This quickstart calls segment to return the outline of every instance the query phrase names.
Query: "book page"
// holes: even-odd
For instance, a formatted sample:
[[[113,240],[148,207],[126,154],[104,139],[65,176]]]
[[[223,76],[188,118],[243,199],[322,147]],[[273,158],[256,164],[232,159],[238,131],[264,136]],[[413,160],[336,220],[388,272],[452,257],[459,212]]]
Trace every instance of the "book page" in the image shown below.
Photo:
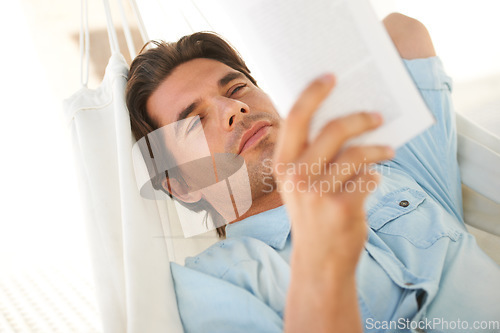
[[[334,73],[337,79],[337,86],[315,115],[310,128],[310,138],[314,137],[329,120],[347,114],[359,111],[380,111],[384,119],[384,126],[350,142],[360,144],[385,144],[396,148],[432,124],[434,120],[415,87],[382,24],[378,20],[368,0],[318,0],[314,1],[292,0],[260,0],[246,1],[224,0],[192,0],[215,30],[230,41],[237,40],[236,46],[243,45],[242,54],[247,61],[251,70],[257,73],[257,80],[273,100],[280,114],[285,117],[303,89],[315,78],[326,72]],[[250,66],[256,66],[256,71]]]

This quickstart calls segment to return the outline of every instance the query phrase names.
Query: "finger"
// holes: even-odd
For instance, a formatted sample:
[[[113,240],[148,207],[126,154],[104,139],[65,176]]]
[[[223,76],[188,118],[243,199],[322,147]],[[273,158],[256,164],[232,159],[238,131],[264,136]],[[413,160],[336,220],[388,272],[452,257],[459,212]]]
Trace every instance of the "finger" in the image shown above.
[[[344,183],[365,172],[371,170],[369,165],[375,163],[391,159],[394,155],[394,151],[391,147],[381,146],[352,146],[343,151],[335,162],[326,164],[321,175],[321,182],[327,181],[331,181],[333,191],[338,192],[344,187]]]
[[[292,108],[281,131],[276,148],[275,161],[281,163],[285,163],[293,162],[302,152],[308,141],[309,124],[314,113],[329,94],[335,84],[335,79],[333,75],[327,74],[313,81],[302,93],[297,101]]]
[[[378,113],[366,112],[351,114],[337,119],[330,122],[324,126],[320,133],[308,147],[308,148],[300,158],[300,162],[308,164],[316,162],[320,159],[324,161],[331,161],[339,153],[341,149],[348,140],[374,129],[382,124],[382,118]]]

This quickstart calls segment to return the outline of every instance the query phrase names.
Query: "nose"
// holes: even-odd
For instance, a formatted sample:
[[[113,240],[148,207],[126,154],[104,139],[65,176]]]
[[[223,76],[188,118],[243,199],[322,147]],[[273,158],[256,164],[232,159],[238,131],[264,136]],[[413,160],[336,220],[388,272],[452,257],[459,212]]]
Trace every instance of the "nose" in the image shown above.
[[[245,114],[249,114],[249,107],[244,103],[238,100],[233,99],[220,96],[216,102],[219,116],[219,120],[223,129],[227,131],[232,131],[238,122],[244,118]]]

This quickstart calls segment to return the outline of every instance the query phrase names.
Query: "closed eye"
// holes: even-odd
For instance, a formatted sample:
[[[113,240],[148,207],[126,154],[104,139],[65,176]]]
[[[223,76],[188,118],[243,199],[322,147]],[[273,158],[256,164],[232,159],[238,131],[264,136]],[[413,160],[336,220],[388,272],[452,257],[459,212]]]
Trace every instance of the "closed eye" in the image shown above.
[[[241,84],[239,85],[238,85],[231,91],[230,96],[232,96],[238,92],[240,91],[248,85],[246,84]]]

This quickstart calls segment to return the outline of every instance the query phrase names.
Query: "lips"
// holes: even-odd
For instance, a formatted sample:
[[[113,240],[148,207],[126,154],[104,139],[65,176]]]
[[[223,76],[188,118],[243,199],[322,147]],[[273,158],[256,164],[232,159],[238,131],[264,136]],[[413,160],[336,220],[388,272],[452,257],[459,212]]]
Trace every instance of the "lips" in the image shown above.
[[[243,150],[245,150],[255,143],[257,141],[264,135],[267,133],[267,127],[271,126],[269,122],[265,121],[257,121],[248,131],[244,132],[241,138],[239,146],[238,154],[241,154]]]

